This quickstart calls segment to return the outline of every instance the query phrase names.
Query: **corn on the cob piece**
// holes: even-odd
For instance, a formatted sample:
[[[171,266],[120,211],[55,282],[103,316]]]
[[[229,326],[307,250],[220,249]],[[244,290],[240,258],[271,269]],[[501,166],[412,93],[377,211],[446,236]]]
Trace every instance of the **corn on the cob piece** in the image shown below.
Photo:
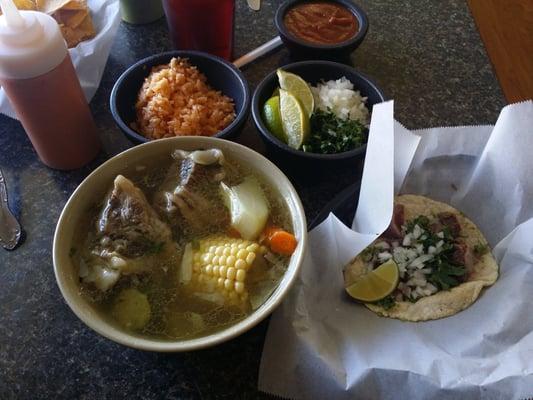
[[[192,275],[191,284],[200,290],[222,294],[225,300],[229,303],[242,305],[248,301],[248,292],[246,286],[247,273],[258,257],[263,255],[268,249],[252,241],[224,236],[214,236],[200,240],[193,250],[192,263]]]

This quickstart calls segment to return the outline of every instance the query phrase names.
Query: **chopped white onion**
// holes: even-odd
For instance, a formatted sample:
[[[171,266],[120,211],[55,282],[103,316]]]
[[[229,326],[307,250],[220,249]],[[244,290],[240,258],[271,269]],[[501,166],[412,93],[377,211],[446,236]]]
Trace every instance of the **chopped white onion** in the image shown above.
[[[410,267],[423,268],[423,264],[433,258],[433,255],[427,254],[426,255],[422,255],[417,258],[411,262]]]
[[[404,238],[402,242],[402,245],[405,246],[410,246],[411,244],[412,235],[411,234],[407,234]]]
[[[426,289],[430,290],[431,294],[436,293],[438,290],[434,285],[428,282],[426,286]]]
[[[424,289],[421,289],[423,288],[419,286],[419,287],[416,288],[416,293],[418,293],[422,298],[424,295]]]
[[[381,241],[377,243],[373,246],[379,249],[390,249],[390,245],[386,242],[385,241]]]
[[[387,261],[393,257],[389,252],[382,252],[378,254],[378,257],[381,262]]]
[[[418,270],[413,273],[413,278],[421,280],[423,279],[425,280],[424,274],[422,273]]]

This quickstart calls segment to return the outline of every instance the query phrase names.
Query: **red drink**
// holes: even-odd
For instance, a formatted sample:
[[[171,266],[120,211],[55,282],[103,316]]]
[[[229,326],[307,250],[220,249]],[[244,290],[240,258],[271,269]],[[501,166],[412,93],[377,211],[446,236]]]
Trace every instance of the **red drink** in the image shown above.
[[[177,49],[200,50],[231,60],[233,51],[234,22],[235,0],[162,0],[173,45]]]

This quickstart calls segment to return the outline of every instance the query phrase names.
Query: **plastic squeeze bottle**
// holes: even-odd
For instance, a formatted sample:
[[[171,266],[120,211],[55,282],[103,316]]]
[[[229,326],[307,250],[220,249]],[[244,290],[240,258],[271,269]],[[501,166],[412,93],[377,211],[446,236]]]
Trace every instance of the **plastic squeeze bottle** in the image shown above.
[[[11,0],[0,0],[0,5],[4,14],[0,18],[0,84],[4,89],[14,109],[42,162],[52,168],[64,170],[79,168],[95,158],[100,149],[100,144],[93,119],[71,61],[68,50],[57,23],[51,16],[36,11],[18,11]]]

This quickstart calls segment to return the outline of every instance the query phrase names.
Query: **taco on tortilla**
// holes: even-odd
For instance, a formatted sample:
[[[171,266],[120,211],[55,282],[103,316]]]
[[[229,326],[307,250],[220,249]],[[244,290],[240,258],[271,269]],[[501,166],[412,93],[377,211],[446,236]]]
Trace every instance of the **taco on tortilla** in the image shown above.
[[[379,315],[409,321],[420,321],[431,320],[450,316],[459,312],[475,302],[484,287],[492,285],[498,278],[498,266],[483,235],[473,222],[456,209],[446,204],[419,195],[402,195],[396,197],[392,222],[387,230],[344,269],[345,287],[349,286],[362,276],[388,261],[393,260],[397,264],[399,273],[399,283],[391,294],[376,303],[365,303],[366,307]]]

